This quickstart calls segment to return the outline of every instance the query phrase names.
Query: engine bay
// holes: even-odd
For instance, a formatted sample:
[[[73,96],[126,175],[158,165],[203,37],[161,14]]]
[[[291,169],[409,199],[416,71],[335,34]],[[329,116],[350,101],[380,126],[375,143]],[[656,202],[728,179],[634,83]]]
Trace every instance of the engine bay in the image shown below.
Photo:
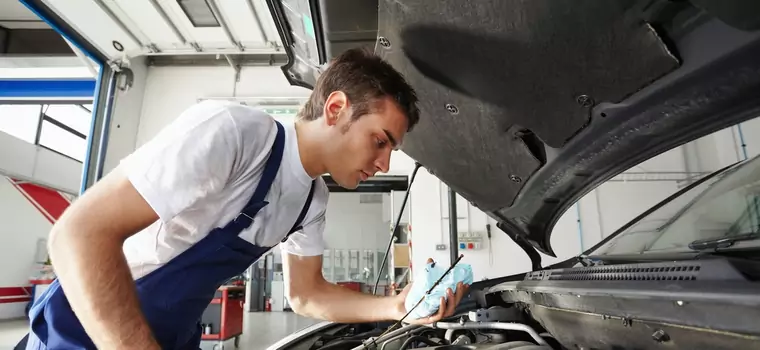
[[[563,348],[553,337],[537,324],[530,324],[522,311],[515,307],[494,306],[489,308],[481,308],[461,314],[444,322],[439,322],[429,325],[408,325],[387,332],[388,328],[374,328],[367,324],[358,324],[346,325],[318,334],[308,342],[310,346],[303,342],[305,346],[300,348],[312,350],[367,349],[396,350],[422,349],[495,349],[546,350]]]
[[[517,276],[471,292],[468,302],[461,304],[456,315],[433,324],[419,325],[384,323],[356,324],[334,324],[290,344],[287,349],[316,350],[501,349],[539,350],[592,349],[755,349],[760,341],[760,306],[760,287],[757,283],[758,262],[752,259],[727,259],[720,257],[706,257],[700,260],[617,264],[548,269]]]

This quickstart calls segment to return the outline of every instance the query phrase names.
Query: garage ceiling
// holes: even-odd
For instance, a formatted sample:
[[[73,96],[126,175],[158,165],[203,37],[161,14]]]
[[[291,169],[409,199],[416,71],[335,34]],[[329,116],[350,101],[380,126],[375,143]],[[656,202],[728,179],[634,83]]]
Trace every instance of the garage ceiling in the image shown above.
[[[42,0],[46,5],[109,58],[114,60],[145,55],[151,56],[201,54],[269,54],[282,53],[279,36],[267,6],[264,0],[68,0],[64,1]]]
[[[23,4],[16,0],[2,0],[0,3],[0,27],[8,29],[45,29],[49,27],[32,12],[27,9]]]

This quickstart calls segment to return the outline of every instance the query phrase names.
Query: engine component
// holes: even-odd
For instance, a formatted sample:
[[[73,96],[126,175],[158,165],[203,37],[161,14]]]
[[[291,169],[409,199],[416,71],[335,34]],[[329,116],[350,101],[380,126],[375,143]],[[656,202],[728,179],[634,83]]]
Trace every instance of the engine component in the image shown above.
[[[477,343],[476,335],[469,330],[455,329],[447,329],[445,333],[444,339],[450,343],[454,345],[454,341],[451,339],[459,339],[463,336],[467,338],[469,342],[466,344],[473,343]]]
[[[492,306],[494,307],[479,309],[474,311],[470,311],[468,315],[469,319],[474,322],[513,322],[520,319],[520,312],[515,308],[507,308],[500,306]]]
[[[430,346],[436,346],[442,345],[444,344],[438,343],[428,338],[423,336],[416,335],[408,338],[401,346],[399,350],[407,350],[411,344],[412,344],[416,342],[421,342],[426,344]]]
[[[505,333],[497,330],[489,331],[479,331],[479,336],[486,339],[482,340],[478,339],[478,342],[498,344],[508,342],[509,339]]]
[[[453,344],[433,347],[419,348],[414,350],[553,350],[550,346],[538,345],[530,342],[522,341],[514,341],[500,344],[483,344],[457,345]]]
[[[452,342],[450,343],[453,345],[466,345],[471,343],[471,340],[469,336],[465,335],[460,335]]]
[[[513,342],[509,342],[496,345],[488,348],[488,350],[551,350],[551,347],[542,345],[537,345],[529,342],[523,341],[515,341]]]
[[[428,326],[428,327],[446,329],[495,329],[510,330],[523,331],[527,333],[540,345],[548,346],[547,342],[531,327],[524,324],[507,322],[476,322],[468,321],[470,322],[458,323],[438,322]],[[452,339],[446,339],[450,341]]]

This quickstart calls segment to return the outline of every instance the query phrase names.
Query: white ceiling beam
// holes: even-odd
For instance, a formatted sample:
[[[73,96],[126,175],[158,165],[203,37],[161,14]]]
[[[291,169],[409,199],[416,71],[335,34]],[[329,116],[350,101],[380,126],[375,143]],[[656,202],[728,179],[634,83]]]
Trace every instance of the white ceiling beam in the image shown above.
[[[169,17],[157,0],[147,0],[150,2],[154,9],[160,16],[164,22],[172,31],[177,38],[183,45],[188,44],[188,40],[186,38],[179,29]],[[197,46],[193,46],[198,52],[200,47],[196,45]]]
[[[229,41],[241,51],[245,51],[245,49],[240,42],[236,39],[231,30],[227,22],[216,4],[215,0],[205,0],[207,4],[216,18],[223,30]]]
[[[160,52],[157,46],[153,43],[144,44],[125,24],[102,0],[93,0],[108,17],[126,34],[135,42],[138,46],[146,48],[152,52]]]

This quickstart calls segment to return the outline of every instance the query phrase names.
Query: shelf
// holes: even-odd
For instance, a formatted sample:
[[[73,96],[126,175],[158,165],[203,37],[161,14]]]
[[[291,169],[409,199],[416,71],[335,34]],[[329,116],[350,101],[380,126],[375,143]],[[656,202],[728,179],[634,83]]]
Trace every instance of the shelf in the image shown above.
[[[217,333],[218,334],[202,334],[201,340],[216,341],[225,341],[238,337],[242,335],[242,333],[239,333],[231,335],[224,339],[220,336],[222,335]]]
[[[221,335],[219,334],[202,334],[202,340],[221,340]]]

